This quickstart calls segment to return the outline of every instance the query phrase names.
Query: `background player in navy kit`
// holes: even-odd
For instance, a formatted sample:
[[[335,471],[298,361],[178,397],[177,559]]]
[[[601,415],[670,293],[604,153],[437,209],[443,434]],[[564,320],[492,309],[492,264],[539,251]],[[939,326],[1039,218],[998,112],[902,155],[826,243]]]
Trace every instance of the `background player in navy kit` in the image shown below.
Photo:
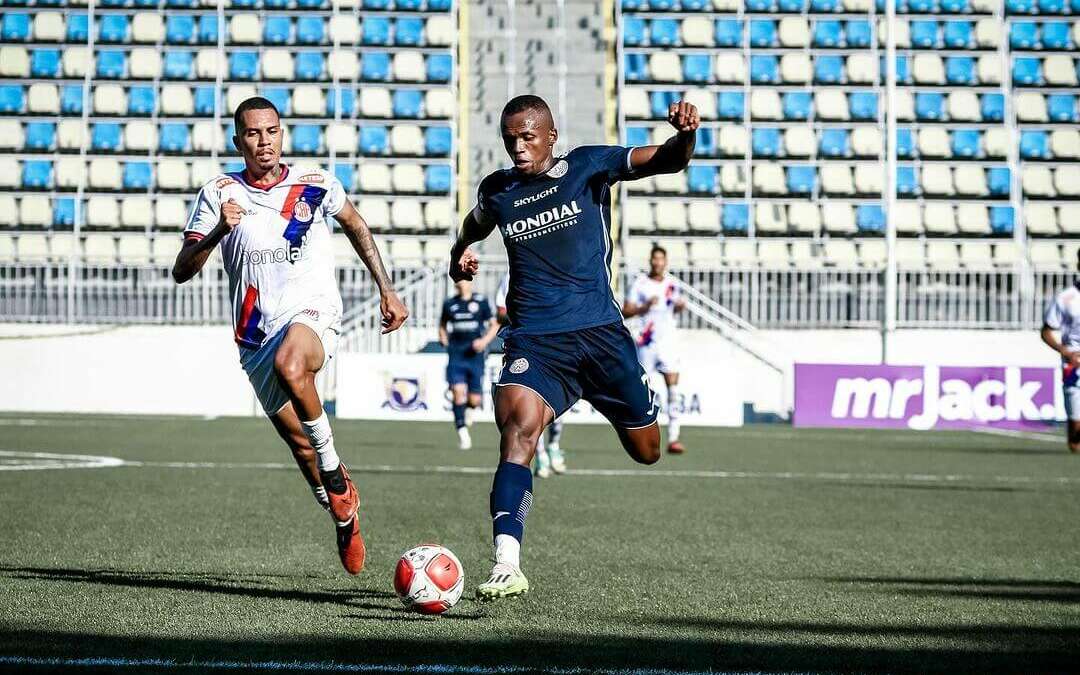
[[[510,272],[504,366],[495,397],[496,421],[501,434],[500,458],[490,498],[496,561],[489,579],[477,588],[477,597],[484,601],[527,593],[529,583],[520,570],[519,554],[525,519],[532,500],[532,474],[528,468],[543,428],[583,397],[612,423],[627,453],[637,461],[649,465],[659,460],[658,406],[611,288],[610,186],[619,181],[684,170],[692,156],[699,119],[696,107],[683,101],[671,104],[668,119],[678,133],[662,145],[633,148],[584,145],[559,158],[552,155],[558,136],[548,105],[537,96],[519,96],[506,103],[501,119],[501,135],[514,167],[489,174],[479,185],[477,206],[467,215],[450,256],[450,277],[471,280],[480,263],[468,248],[498,227],[507,249]]]
[[[448,349],[448,363],[446,373],[447,382],[451,392],[455,426],[458,434],[460,448],[466,450],[471,448],[471,439],[467,427],[466,408],[478,408],[482,403],[484,370],[486,350],[498,332],[498,324],[493,315],[490,304],[483,295],[472,292],[471,281],[463,280],[456,283],[457,294],[444,302],[440,319],[439,338],[441,344]]]

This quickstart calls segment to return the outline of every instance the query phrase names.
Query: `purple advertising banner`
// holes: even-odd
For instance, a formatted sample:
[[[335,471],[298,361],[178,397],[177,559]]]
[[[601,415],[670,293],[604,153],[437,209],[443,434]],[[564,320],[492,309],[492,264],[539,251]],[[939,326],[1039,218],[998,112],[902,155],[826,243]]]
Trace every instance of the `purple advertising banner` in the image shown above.
[[[979,367],[795,364],[794,427],[858,427],[927,429],[956,429],[990,427],[1006,429],[1045,429],[1049,422],[1064,419],[1060,370],[1048,367]]]

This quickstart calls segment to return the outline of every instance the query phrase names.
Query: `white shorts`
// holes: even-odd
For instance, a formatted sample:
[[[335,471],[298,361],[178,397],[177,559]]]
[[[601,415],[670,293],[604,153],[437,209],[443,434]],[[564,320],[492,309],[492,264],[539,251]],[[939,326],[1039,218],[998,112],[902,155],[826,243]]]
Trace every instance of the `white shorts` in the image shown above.
[[[324,351],[324,359],[320,369],[326,366],[336,353],[340,325],[338,314],[329,312],[319,312],[317,317],[307,313],[301,313],[292,318],[288,324],[270,338],[258,350],[240,348],[241,365],[248,376],[256,395],[266,414],[271,417],[281,411],[290,400],[289,396],[277,376],[274,366],[276,351],[284,340],[290,326],[300,323],[311,328],[321,341]]]
[[[637,345],[638,360],[647,372],[656,371],[665,375],[679,372],[679,360],[675,349],[674,341],[669,339],[655,342],[645,345]]]
[[[1067,419],[1071,421],[1080,421],[1080,386],[1074,385],[1068,385],[1063,387],[1064,401],[1064,405]]]

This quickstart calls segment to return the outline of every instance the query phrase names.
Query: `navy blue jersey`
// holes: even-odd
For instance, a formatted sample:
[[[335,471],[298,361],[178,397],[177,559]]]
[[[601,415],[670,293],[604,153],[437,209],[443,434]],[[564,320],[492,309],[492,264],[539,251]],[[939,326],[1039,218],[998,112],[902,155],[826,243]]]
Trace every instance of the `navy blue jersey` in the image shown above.
[[[455,352],[471,352],[471,343],[484,335],[493,316],[490,304],[484,296],[474,292],[468,300],[455,296],[448,298],[443,305],[440,321],[447,331],[449,341],[448,350]]]
[[[610,185],[633,176],[629,160],[630,148],[615,146],[582,146],[562,157],[544,174],[529,177],[512,169],[496,171],[485,178],[478,188],[478,209],[496,222],[509,256],[510,280],[506,303],[511,333],[546,334],[566,332],[621,321],[621,313],[611,291]]]

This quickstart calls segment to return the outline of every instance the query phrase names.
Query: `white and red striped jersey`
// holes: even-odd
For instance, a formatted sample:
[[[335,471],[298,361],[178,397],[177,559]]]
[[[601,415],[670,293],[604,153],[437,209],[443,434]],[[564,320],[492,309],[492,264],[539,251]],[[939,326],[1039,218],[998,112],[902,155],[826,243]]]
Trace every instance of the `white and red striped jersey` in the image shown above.
[[[203,239],[217,226],[220,218],[220,205],[231,198],[245,211],[239,225],[219,242],[222,258],[229,280],[236,342],[245,347],[256,348],[283,328],[299,313],[319,314],[329,312],[341,316],[342,302],[336,280],[332,247],[332,217],[341,211],[347,199],[343,186],[335,176],[319,168],[284,166],[278,183],[265,188],[253,186],[245,180],[243,172],[222,174],[207,182],[200,191],[183,233],[185,238]]]
[[[679,294],[674,277],[666,274],[659,280],[651,278],[647,273],[636,278],[627,293],[626,299],[637,305],[645,305],[652,297],[657,300],[650,308],[647,313],[640,317],[640,326],[636,333],[638,346],[646,346],[667,339],[676,331],[675,302]]]

